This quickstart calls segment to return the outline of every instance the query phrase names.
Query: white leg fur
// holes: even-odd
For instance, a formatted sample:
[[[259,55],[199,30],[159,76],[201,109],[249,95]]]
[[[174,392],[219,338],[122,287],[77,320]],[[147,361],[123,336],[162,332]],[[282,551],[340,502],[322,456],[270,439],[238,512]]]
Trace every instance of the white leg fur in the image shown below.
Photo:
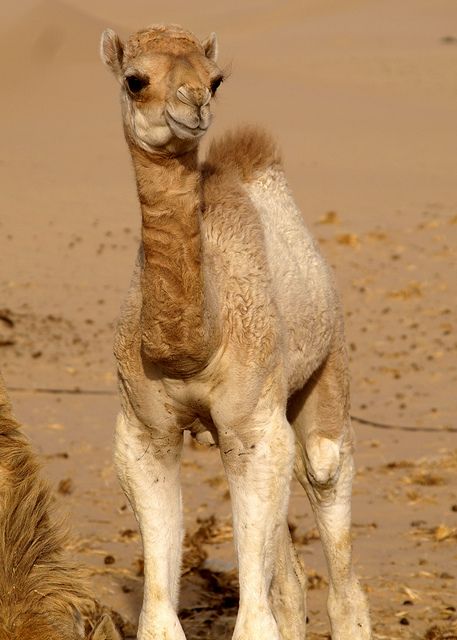
[[[351,497],[353,470],[352,435],[349,415],[347,368],[344,351],[335,350],[314,379],[310,388],[304,390],[295,398],[293,424],[297,437],[296,475],[308,494],[315,516],[328,566],[329,578],[328,610],[332,631],[332,640],[370,640],[371,634],[367,603],[352,566],[351,520]]]
[[[306,634],[306,585],[307,579],[302,565],[297,555],[291,539],[287,521],[283,525],[276,555],[273,578],[270,591],[270,600],[274,616],[278,625],[281,640],[305,640]]]
[[[278,625],[271,609],[269,597],[279,545],[282,541],[282,533],[287,514],[289,487],[293,465],[294,451],[294,440],[292,431],[285,418],[277,415],[270,421],[254,421],[250,430],[244,429],[243,443],[235,434],[228,435],[219,429],[221,454],[228,478],[232,501],[234,531],[239,567],[240,595],[240,606],[234,633],[233,640],[281,640]]]
[[[118,419],[115,446],[115,460],[120,481],[138,520],[143,542],[145,575],[143,605],[139,623],[138,640],[186,640],[176,613],[178,596],[183,528],[181,506],[181,491],[179,475],[180,456],[182,441],[180,435],[167,433],[154,435],[135,419],[126,417],[121,413]]]
[[[331,486],[323,487],[313,483],[312,477],[303,473],[299,474],[307,493],[313,508],[327,562],[329,574],[329,587],[328,610],[332,632],[332,640],[370,640],[371,632],[367,601],[353,570],[352,561],[351,526],[351,493],[353,470],[352,452],[341,452],[341,466],[340,471]]]

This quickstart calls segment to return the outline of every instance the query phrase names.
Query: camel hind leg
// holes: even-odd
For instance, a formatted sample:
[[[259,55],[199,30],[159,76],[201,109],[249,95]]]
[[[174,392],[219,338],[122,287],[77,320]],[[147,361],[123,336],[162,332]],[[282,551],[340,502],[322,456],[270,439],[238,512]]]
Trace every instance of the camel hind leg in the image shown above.
[[[370,640],[371,634],[367,602],[353,569],[352,560],[351,525],[351,498],[353,473],[352,434],[349,413],[349,388],[346,355],[343,347],[331,352],[324,363],[304,388],[295,394],[290,401],[288,414],[296,434],[297,448],[295,471],[298,479],[307,492],[317,523],[328,567],[329,581],[328,611],[331,625],[333,640]]]

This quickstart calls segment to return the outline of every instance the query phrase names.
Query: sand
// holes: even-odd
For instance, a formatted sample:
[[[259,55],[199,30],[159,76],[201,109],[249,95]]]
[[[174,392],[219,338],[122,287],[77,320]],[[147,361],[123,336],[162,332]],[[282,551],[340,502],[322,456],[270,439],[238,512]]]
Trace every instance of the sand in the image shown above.
[[[2,134],[0,243],[0,366],[12,392],[16,412],[44,462],[61,510],[68,514],[74,538],[69,552],[90,567],[92,585],[103,602],[115,608],[133,631],[141,604],[141,551],[136,525],[115,478],[111,461],[113,424],[118,407],[111,339],[120,303],[127,288],[139,236],[139,215],[131,167],[122,136],[116,84],[98,60],[98,35],[106,25],[124,34],[153,22],[179,22],[203,37],[213,30],[219,35],[222,64],[232,71],[220,90],[211,136],[243,121],[268,125],[281,144],[291,186],[307,221],[335,270],[344,302],[351,359],[353,416],[393,426],[387,429],[354,422],[358,438],[354,507],[355,561],[369,596],[376,639],[456,638],[457,522],[456,352],[457,130],[456,124],[457,10],[454,0],[306,0],[279,3],[267,0],[215,2],[90,0],[67,2],[4,1],[1,5]],[[217,452],[186,445],[183,472],[188,540],[181,604],[188,639],[229,637],[237,606],[227,489]],[[325,607],[325,569],[310,510],[301,489],[293,483],[289,522],[310,575],[309,638],[327,638]],[[107,395],[37,394],[36,388],[91,389]]]

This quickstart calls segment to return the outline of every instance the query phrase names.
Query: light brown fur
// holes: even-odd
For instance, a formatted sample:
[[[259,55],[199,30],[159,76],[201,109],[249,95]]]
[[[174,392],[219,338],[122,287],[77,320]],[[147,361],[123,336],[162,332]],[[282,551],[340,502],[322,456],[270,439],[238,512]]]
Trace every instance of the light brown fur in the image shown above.
[[[53,516],[51,491],[41,476],[40,466],[13,413],[4,382],[0,373],[0,640],[78,640],[83,637],[84,627],[82,612],[88,613],[93,605],[78,568],[68,563],[62,556],[66,537],[61,524]],[[106,637],[101,633],[100,640]]]
[[[280,155],[277,145],[265,131],[253,126],[244,126],[225,135],[212,143],[202,167],[203,192],[202,215],[207,228],[215,227],[221,235],[231,239],[234,245],[242,247],[249,255],[249,272],[241,268],[241,254],[239,269],[233,269],[233,258],[228,257],[226,266],[227,272],[217,279],[217,287],[219,294],[219,306],[225,311],[218,321],[223,326],[231,328],[232,336],[239,348],[233,351],[233,356],[243,362],[249,361],[262,367],[272,356],[278,341],[277,322],[268,310],[271,299],[269,290],[271,285],[263,237],[264,233],[258,215],[244,187],[244,183],[249,182],[269,167],[280,167]],[[265,306],[261,313],[251,313],[259,292],[265,300]],[[218,347],[229,337],[219,330],[220,340]]]
[[[144,257],[141,281],[143,300],[141,317],[143,349],[146,355],[174,375],[186,375],[202,368],[207,362],[210,352],[210,337],[205,322],[204,293],[201,272],[201,250],[199,220],[201,205],[199,196],[200,176],[195,152],[191,151],[178,158],[165,158],[154,164],[144,162],[144,152],[134,148],[132,154],[137,177],[138,191],[142,209],[142,242]],[[180,211],[180,216],[174,216],[173,211]]]
[[[232,182],[250,182],[268,168],[280,168],[282,164],[280,152],[278,146],[271,136],[263,129],[250,125],[245,125],[234,130],[227,132],[217,140],[212,141],[203,167],[203,171],[205,176],[215,173],[218,177],[231,175]],[[219,189],[226,191],[228,185],[225,181],[223,186],[219,184]]]
[[[218,227],[226,227],[227,233],[237,234],[244,245],[262,247],[262,233],[256,213],[242,186],[270,166],[280,166],[280,156],[277,146],[268,134],[254,127],[245,127],[228,134],[212,145],[204,164],[199,165],[196,148],[177,157],[157,156],[152,163],[144,151],[130,144],[142,214],[142,258],[141,283],[142,297],[141,326],[142,348],[145,355],[170,375],[187,377],[203,369],[223,340],[219,327],[220,321],[205,292],[202,266],[201,221],[218,217]],[[248,316],[242,309],[250,306],[251,285],[240,278],[236,286],[236,274],[224,284],[218,295],[227,295],[226,307],[229,316],[224,320],[238,324],[236,335],[246,357],[245,349],[255,345],[257,351],[260,337],[265,359],[273,348],[274,340],[271,323],[265,315]],[[255,258],[259,272],[265,272],[266,257],[259,251]],[[226,211],[237,211],[237,219],[226,218]],[[258,339],[254,341],[248,336],[254,332]]]

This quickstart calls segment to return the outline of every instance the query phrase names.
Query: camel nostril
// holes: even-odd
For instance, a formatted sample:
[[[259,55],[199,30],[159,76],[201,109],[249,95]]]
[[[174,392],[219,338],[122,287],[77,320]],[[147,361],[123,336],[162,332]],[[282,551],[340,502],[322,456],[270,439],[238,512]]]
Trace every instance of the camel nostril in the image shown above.
[[[209,102],[211,98],[211,93],[208,88],[193,88],[191,89],[182,84],[177,90],[176,95],[179,100],[183,103],[189,106],[200,108],[206,106]]]
[[[176,93],[178,99],[183,103],[189,106],[196,106],[195,102],[190,93],[185,86],[180,86],[182,87],[179,87]]]

